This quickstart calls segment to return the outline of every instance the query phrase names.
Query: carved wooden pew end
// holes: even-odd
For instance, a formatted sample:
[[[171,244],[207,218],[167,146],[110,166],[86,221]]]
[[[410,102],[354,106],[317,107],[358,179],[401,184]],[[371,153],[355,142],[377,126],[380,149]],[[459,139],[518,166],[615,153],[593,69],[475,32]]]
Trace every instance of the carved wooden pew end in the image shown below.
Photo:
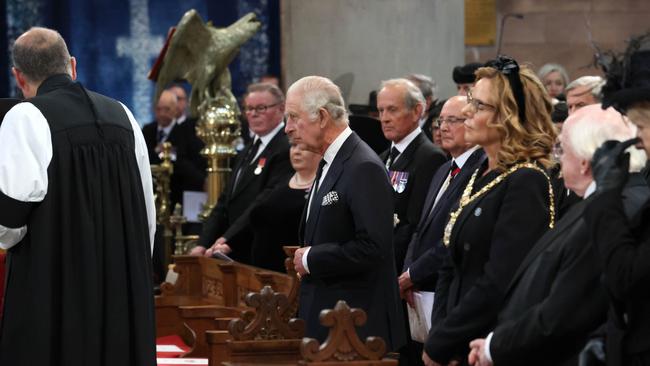
[[[304,338],[301,345],[301,352],[303,359],[298,365],[321,366],[339,366],[347,365],[370,366],[382,366],[397,365],[398,361],[394,359],[383,359],[386,353],[386,344],[380,337],[368,337],[364,344],[359,338],[355,328],[364,325],[367,320],[367,314],[361,309],[350,309],[346,302],[341,300],[337,302],[334,309],[323,310],[320,315],[320,321],[322,325],[330,328],[328,336],[322,346],[316,339]]]
[[[272,288],[267,285],[258,293],[249,293],[246,297],[246,304],[256,311],[243,311],[240,319],[231,320],[228,327],[228,333],[221,331],[206,331],[206,338],[211,350],[210,365],[219,365],[223,362],[268,364],[279,363],[296,363],[300,358],[300,348],[305,326],[304,321],[300,319],[283,320],[283,317],[290,305],[286,294],[274,292]]]

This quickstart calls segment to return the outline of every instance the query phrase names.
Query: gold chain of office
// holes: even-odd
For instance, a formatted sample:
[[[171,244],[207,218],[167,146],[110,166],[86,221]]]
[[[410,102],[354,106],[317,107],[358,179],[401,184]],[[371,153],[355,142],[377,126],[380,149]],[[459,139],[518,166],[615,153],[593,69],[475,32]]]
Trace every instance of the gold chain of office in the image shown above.
[[[533,163],[527,162],[517,164],[501,174],[473,195],[471,194],[479,169],[474,172],[461,197],[458,209],[452,213],[444,231],[443,242],[446,247],[449,247],[450,243],[451,233],[454,226],[463,209],[472,202],[502,182],[503,180],[516,171],[523,168],[527,168],[536,170],[542,173],[547,179],[549,190],[550,206],[550,217],[549,228],[553,228],[555,218],[554,195],[550,179],[547,173],[537,165]]]

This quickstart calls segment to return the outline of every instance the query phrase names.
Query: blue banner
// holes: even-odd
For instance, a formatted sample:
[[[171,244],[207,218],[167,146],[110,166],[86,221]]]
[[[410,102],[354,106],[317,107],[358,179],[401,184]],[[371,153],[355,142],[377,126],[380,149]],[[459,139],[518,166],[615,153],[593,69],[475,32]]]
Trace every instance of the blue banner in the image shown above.
[[[6,37],[0,45],[6,49],[2,63],[6,71],[0,81],[1,97],[15,96],[15,85],[10,73],[10,48],[16,37],[32,26],[44,26],[58,30],[66,40],[70,53],[77,58],[78,80],[90,89],[112,97],[126,104],[132,110],[141,126],[153,120],[152,101],[155,84],[147,79],[147,75],[161,49],[170,27],[175,26],[187,10],[196,9],[205,21],[212,20],[216,27],[226,27],[248,12],[255,12],[262,23],[262,29],[241,49],[241,53],[230,66],[233,82],[233,91],[236,96],[241,95],[248,84],[267,74],[279,75],[279,17],[278,2],[274,0],[209,1],[199,0],[8,0],[3,25],[6,29]]]

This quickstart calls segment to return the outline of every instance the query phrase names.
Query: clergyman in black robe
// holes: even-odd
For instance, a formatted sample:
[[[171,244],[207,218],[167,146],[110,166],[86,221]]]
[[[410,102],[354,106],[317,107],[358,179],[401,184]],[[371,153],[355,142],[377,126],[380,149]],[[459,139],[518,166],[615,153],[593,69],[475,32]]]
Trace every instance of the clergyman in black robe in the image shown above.
[[[69,54],[64,41],[57,32],[43,28],[32,28],[16,40],[14,47],[14,76],[26,99],[8,111],[0,128],[0,245],[8,250],[7,283],[2,322],[0,326],[0,365],[62,365],[71,366],[104,365],[155,365],[155,323],[151,274],[151,245],[155,227],[155,213],[147,150],[140,130],[130,111],[117,101],[87,90],[76,81],[76,61]]]

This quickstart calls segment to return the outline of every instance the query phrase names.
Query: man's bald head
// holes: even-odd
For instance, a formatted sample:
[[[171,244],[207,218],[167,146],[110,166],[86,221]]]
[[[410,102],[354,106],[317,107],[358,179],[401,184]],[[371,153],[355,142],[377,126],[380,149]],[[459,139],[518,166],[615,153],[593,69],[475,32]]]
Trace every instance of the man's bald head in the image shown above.
[[[435,123],[440,123],[439,128],[441,136],[441,142],[442,148],[448,152],[455,158],[459,156],[473,146],[466,142],[464,137],[465,131],[464,123],[465,117],[461,111],[467,104],[467,98],[464,96],[453,96],[446,101],[442,108],[438,119]]]
[[[15,42],[12,53],[13,57],[14,68],[21,72],[24,77],[30,82],[35,84],[39,84],[46,79],[51,76],[59,74],[68,74],[74,77],[73,74],[71,57],[65,42],[59,33],[50,29],[38,27],[34,27],[21,35]]]
[[[176,117],[177,109],[177,97],[175,93],[170,90],[164,90],[161,94],[159,99],[156,104],[154,112],[159,126],[164,127],[169,126]]]

